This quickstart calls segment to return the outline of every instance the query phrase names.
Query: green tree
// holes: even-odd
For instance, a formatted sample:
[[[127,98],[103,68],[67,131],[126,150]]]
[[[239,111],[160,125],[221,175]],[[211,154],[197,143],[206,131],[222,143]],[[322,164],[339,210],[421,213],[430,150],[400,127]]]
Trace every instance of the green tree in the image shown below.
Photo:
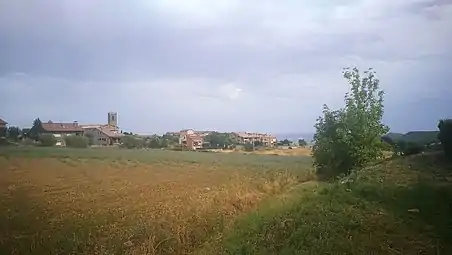
[[[144,140],[138,137],[136,137],[131,135],[127,135],[121,138],[121,146],[129,149],[136,148],[143,148],[144,144]]]
[[[163,134],[162,137],[162,139],[166,140],[167,144],[169,145],[178,144],[179,142],[179,136],[168,134]]]
[[[206,136],[205,135],[204,141],[209,143],[211,148],[224,148],[230,146],[234,144],[234,142],[230,134],[229,133],[225,133],[213,132]]]
[[[285,145],[289,146],[292,142],[290,140],[286,139],[285,139],[281,141],[280,140],[278,144],[284,146]]]
[[[303,139],[298,139],[298,144],[300,147],[304,147],[307,146],[307,142]]]
[[[17,141],[19,137],[21,134],[21,129],[18,127],[12,126],[7,129],[7,138],[10,140]]]
[[[36,140],[40,139],[39,138],[39,134],[43,132],[42,123],[40,119],[38,118],[37,118],[33,121],[33,125],[31,129],[30,130],[29,134],[29,138]]]
[[[388,127],[382,124],[384,93],[379,87],[379,80],[376,78],[375,73],[372,69],[365,71],[363,77],[357,68],[346,68],[343,72],[343,76],[348,82],[350,86],[350,90],[345,96],[345,106],[338,110],[330,110],[326,104],[323,108],[323,115],[318,118],[315,125],[316,131],[314,138],[313,155],[315,167],[319,176],[327,178],[333,178],[341,175],[348,174],[354,169],[358,169],[364,166],[368,163],[383,156],[384,141],[380,138],[389,131]]]
[[[72,135],[70,136],[66,136],[64,139],[67,147],[76,148],[86,148],[88,147],[90,143],[90,139],[88,137],[82,136]]]
[[[39,142],[40,140],[41,146],[48,147],[55,146],[55,145],[57,141],[55,137],[51,134],[39,134],[38,137]]]
[[[161,148],[162,138],[156,135],[153,135],[153,136],[149,138],[147,143],[147,147],[152,148]]]
[[[438,138],[440,141],[447,158],[452,159],[452,119],[445,119],[439,121],[438,128],[440,131],[438,135]]]

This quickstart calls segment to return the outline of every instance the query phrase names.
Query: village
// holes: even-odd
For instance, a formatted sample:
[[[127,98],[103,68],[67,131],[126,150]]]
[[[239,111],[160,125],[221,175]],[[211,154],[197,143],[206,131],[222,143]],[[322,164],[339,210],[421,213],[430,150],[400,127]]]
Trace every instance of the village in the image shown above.
[[[89,146],[98,147],[109,147],[120,146],[124,144],[126,140],[133,140],[136,145],[138,139],[144,143],[148,142],[154,144],[153,148],[172,147],[188,150],[197,150],[205,148],[228,149],[232,147],[264,147],[269,148],[278,146],[278,141],[276,137],[270,134],[265,133],[247,132],[233,132],[221,133],[214,131],[203,131],[191,129],[185,129],[175,132],[167,132],[161,136],[157,135],[145,135],[135,134],[121,130],[118,124],[118,112],[109,112],[107,115],[107,123],[98,124],[90,124],[80,123],[76,121],[70,122],[55,122],[51,120],[34,122],[33,127],[20,128],[18,127],[8,127],[8,123],[4,120],[0,119],[0,137],[7,137],[9,133],[16,133],[8,136],[15,136],[12,140],[32,140],[37,141],[38,135],[44,134],[53,136],[55,144],[53,145],[63,147],[67,146],[66,142],[68,137],[75,136],[89,138]],[[286,146],[292,145],[297,146],[288,142]],[[140,147],[138,146],[125,146],[128,147]]]

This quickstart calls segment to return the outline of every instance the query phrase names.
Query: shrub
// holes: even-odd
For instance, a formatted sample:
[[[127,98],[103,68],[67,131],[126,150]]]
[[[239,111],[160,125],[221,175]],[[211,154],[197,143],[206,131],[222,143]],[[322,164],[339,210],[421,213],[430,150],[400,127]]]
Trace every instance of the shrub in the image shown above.
[[[400,149],[404,156],[419,154],[419,153],[423,152],[424,148],[425,147],[420,144],[412,142],[408,142],[406,143],[401,143]]]
[[[40,143],[41,146],[50,147],[55,145],[57,141],[55,137],[51,134],[40,134],[38,137],[38,139]]]
[[[127,135],[121,138],[121,146],[125,148],[131,149],[136,148],[141,148],[144,146],[144,142],[143,139],[138,138],[131,135]]]
[[[445,154],[446,154],[447,158],[452,159],[452,119],[446,119],[444,120],[440,120],[438,126],[439,130],[438,138],[440,141]]]
[[[67,147],[78,148],[86,148],[89,146],[90,142],[89,138],[88,137],[80,136],[66,136],[64,139]]]
[[[379,89],[379,80],[375,77],[375,73],[370,69],[364,72],[364,76],[362,78],[357,68],[343,70],[343,75],[351,86],[350,92],[345,95],[345,107],[338,110],[331,110],[324,104],[323,116],[319,117],[315,126],[316,130],[314,138],[313,153],[314,165],[317,170],[317,174],[321,177],[329,179],[349,174],[352,170],[361,168],[368,163],[377,159],[383,156],[383,142],[381,137],[389,131],[387,127],[382,124],[383,110],[383,98],[384,92]]]
[[[246,143],[244,146],[244,150],[247,151],[253,151],[254,149],[254,147],[252,143]]]
[[[25,138],[21,143],[23,144],[21,145],[30,146],[35,145],[35,141],[33,139],[29,138]]]

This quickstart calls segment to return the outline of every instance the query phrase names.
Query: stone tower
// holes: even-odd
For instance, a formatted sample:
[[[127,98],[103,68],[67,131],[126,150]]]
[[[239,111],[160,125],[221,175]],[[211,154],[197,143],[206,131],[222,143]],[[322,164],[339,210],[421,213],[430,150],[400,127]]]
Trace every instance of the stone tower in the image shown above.
[[[108,122],[107,122],[109,126],[113,126],[117,127],[118,125],[117,112],[109,112],[108,115]]]

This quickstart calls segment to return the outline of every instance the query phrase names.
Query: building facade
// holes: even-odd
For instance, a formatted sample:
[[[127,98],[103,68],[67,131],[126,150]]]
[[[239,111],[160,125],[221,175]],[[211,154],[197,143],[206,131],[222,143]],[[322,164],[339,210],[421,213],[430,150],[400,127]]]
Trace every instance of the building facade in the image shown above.
[[[277,141],[277,137],[267,134],[258,133],[242,132],[235,132],[237,133],[232,133],[234,134],[234,138],[238,144],[247,144],[259,142],[260,143],[264,146],[272,146],[276,145]]]
[[[200,132],[195,131],[192,129],[184,129],[186,130],[181,130],[179,133],[179,144],[180,144],[182,148],[186,148],[190,150],[195,150],[203,148],[204,140],[205,135],[208,135],[204,132],[200,133]]]
[[[106,146],[119,145],[121,141],[119,140],[124,136],[118,126],[118,114],[115,112],[109,112],[108,117],[107,124],[92,124],[82,125],[83,130],[85,135],[90,139],[91,145],[100,146]]]
[[[118,127],[118,116],[117,112],[109,112],[108,114],[108,118],[107,125],[115,127]]]
[[[118,128],[114,126],[104,125],[83,125],[84,133],[90,140],[91,145],[100,146],[106,146],[119,145],[121,141],[119,140],[124,136]]]
[[[43,133],[52,134],[56,139],[56,145],[59,146],[65,146],[65,137],[74,135],[77,136],[83,136],[84,131],[80,125],[76,122],[70,123],[57,123],[50,121],[46,122],[48,123],[42,123],[41,128],[42,128],[41,133]]]

